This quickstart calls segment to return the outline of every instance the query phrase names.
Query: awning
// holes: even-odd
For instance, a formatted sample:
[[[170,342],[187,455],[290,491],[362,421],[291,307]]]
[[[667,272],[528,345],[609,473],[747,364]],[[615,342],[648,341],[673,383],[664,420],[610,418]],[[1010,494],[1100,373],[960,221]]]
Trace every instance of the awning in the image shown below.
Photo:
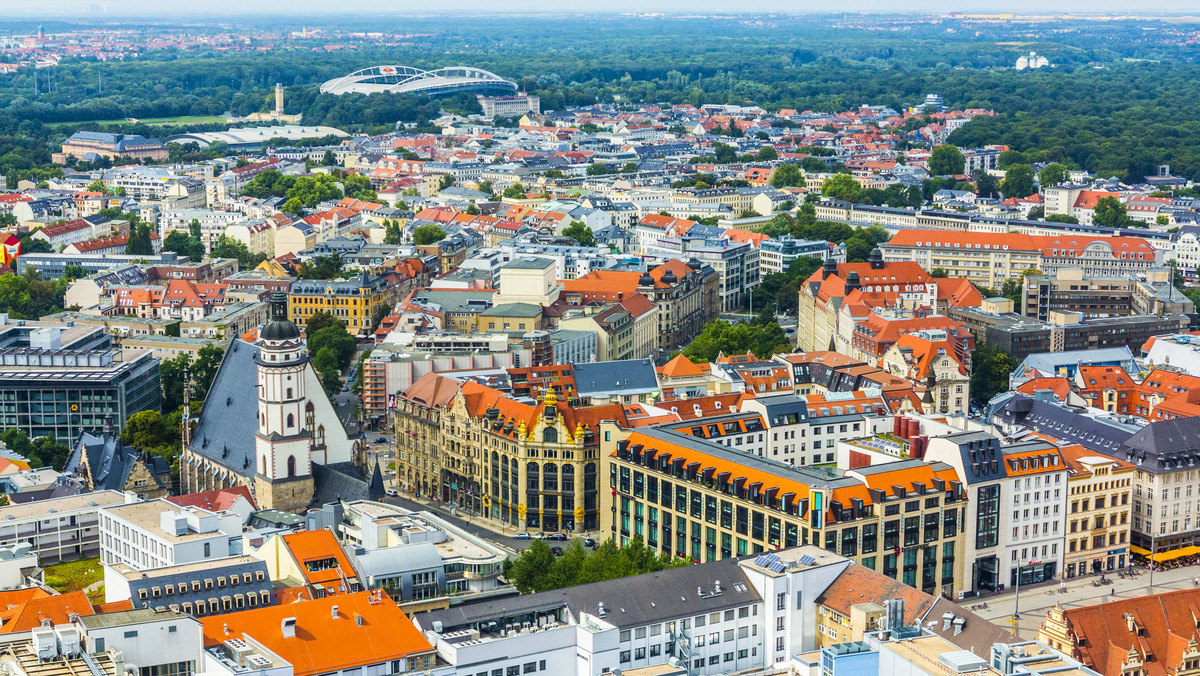
[[[1194,546],[1189,546],[1165,552],[1160,552],[1156,553],[1151,557],[1154,562],[1163,562],[1190,555],[1200,554],[1200,547]]]
[[[1131,545],[1130,550],[1135,554],[1142,556],[1147,556],[1150,554],[1149,550],[1139,547],[1135,545]]]

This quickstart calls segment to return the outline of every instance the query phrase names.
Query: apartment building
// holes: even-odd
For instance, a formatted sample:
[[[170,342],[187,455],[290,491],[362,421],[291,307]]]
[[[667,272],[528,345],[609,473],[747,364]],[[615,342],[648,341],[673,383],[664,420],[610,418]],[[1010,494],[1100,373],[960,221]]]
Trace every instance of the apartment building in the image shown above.
[[[273,604],[275,599],[266,564],[253,556],[242,555],[198,561],[146,570],[136,569],[124,563],[105,565],[105,603],[112,603],[129,600],[135,608],[150,608],[162,612],[175,607],[194,617],[214,615]]]
[[[649,428],[627,431],[607,422],[601,428],[610,491],[603,491],[602,528],[624,543],[637,536],[658,553],[708,562],[810,543],[927,592],[951,594],[961,588],[966,499],[956,472],[948,464],[909,460],[851,470],[842,475],[832,471],[795,467],[731,450],[725,446],[667,429]]]
[[[1035,237],[1012,233],[991,233],[908,229],[899,231],[889,242],[880,245],[884,262],[912,261],[928,271],[944,270],[949,277],[967,279],[987,288],[999,288],[1006,279],[1018,278],[1027,270],[1042,270],[1042,249],[1037,245]]]
[[[99,512],[102,507],[125,504],[127,495],[117,491],[100,491],[48,500],[41,500],[0,507],[0,547],[28,544],[41,565],[97,556],[100,552],[101,534],[99,524]]]
[[[830,258],[839,263],[845,262],[845,250],[843,245],[831,247],[829,242],[797,239],[788,234],[764,241],[759,245],[759,260],[760,274],[763,276],[787,270],[792,262],[801,257],[816,257],[823,261]]]
[[[297,280],[288,291],[289,320],[303,328],[308,318],[319,311],[330,314],[344,322],[349,333],[362,337],[369,336],[373,328],[373,319],[377,309],[386,303],[393,301],[387,280],[383,277],[373,276],[364,271],[358,277],[347,280]]]
[[[1136,471],[1134,465],[1123,460],[1095,454],[1078,445],[1067,445],[1060,449],[1069,469],[1067,484],[1067,541],[1064,575],[1066,579],[1124,568],[1131,558],[1128,552],[1132,503],[1130,499]]]

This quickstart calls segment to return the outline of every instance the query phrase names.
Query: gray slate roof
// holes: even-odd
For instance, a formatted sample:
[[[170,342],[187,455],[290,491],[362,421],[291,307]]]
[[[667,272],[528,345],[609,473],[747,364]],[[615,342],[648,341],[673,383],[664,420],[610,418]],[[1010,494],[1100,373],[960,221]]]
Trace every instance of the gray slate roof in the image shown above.
[[[621,628],[634,627],[733,608],[760,602],[761,598],[747,580],[735,558],[718,561],[520,596],[458,606],[416,615],[423,629],[429,629],[434,621],[441,621],[445,631],[487,621],[494,617],[540,609],[548,609],[567,606],[577,618],[582,611],[596,616],[600,602],[608,612],[603,619]],[[718,595],[709,595],[719,580],[723,592]],[[705,596],[697,596],[697,588],[704,590]]]
[[[577,363],[573,365],[574,378],[579,395],[585,397],[604,397],[618,395],[632,395],[657,391],[659,386],[653,362],[649,359],[635,359],[604,362],[584,363]]]

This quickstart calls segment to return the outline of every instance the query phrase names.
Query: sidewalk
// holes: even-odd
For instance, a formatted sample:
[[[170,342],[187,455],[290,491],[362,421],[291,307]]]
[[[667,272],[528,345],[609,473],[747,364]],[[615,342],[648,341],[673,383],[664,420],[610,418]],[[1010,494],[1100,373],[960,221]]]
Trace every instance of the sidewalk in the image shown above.
[[[1134,568],[1135,578],[1119,577],[1115,571],[1104,575],[1112,584],[1093,585],[1093,580],[1099,580],[1099,575],[1090,575],[1065,581],[1066,593],[1060,593],[1058,580],[1020,588],[1018,604],[1016,589],[1008,589],[998,594],[987,593],[976,598],[963,599],[959,604],[969,609],[977,604],[986,603],[988,608],[972,610],[977,614],[1000,626],[1012,629],[1023,639],[1034,639],[1048,609],[1057,604],[1065,609],[1099,604],[1156,593],[1193,588],[1195,579],[1200,576],[1200,566],[1186,566],[1179,568],[1155,572],[1153,576],[1154,586],[1150,590],[1150,573],[1145,567]],[[1015,610],[1019,610],[1020,619],[1015,628],[1012,619]]]

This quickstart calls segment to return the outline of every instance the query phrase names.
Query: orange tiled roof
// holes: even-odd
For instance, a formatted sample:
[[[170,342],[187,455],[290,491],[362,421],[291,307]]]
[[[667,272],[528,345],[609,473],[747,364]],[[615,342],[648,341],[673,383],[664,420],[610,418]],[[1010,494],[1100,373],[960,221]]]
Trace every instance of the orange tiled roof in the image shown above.
[[[343,575],[347,578],[355,578],[355,572],[332,532],[326,529],[296,532],[283,535],[284,542],[296,562],[304,572],[307,583],[319,585],[339,581]],[[318,570],[310,570],[306,564],[317,561],[325,561],[332,559],[337,566]]]
[[[9,594],[13,594],[6,608],[0,611],[0,633],[9,633],[25,631],[41,626],[44,621],[48,621],[55,625],[71,623],[71,615],[85,616],[94,614],[94,609],[83,591],[74,591],[52,596],[37,588],[36,592],[29,590],[22,590],[0,593],[0,604],[4,604]]]
[[[683,355],[684,354],[680,354],[668,362],[658,369],[660,376],[671,378],[698,377],[704,375],[706,370]]]
[[[309,676],[398,660],[425,653],[433,653],[433,648],[411,621],[382,590],[378,590],[270,606],[202,618],[204,646],[211,647],[246,634],[291,664],[296,676]],[[286,618],[295,618],[295,636],[285,637],[280,628]],[[337,606],[336,618],[332,611]]]

